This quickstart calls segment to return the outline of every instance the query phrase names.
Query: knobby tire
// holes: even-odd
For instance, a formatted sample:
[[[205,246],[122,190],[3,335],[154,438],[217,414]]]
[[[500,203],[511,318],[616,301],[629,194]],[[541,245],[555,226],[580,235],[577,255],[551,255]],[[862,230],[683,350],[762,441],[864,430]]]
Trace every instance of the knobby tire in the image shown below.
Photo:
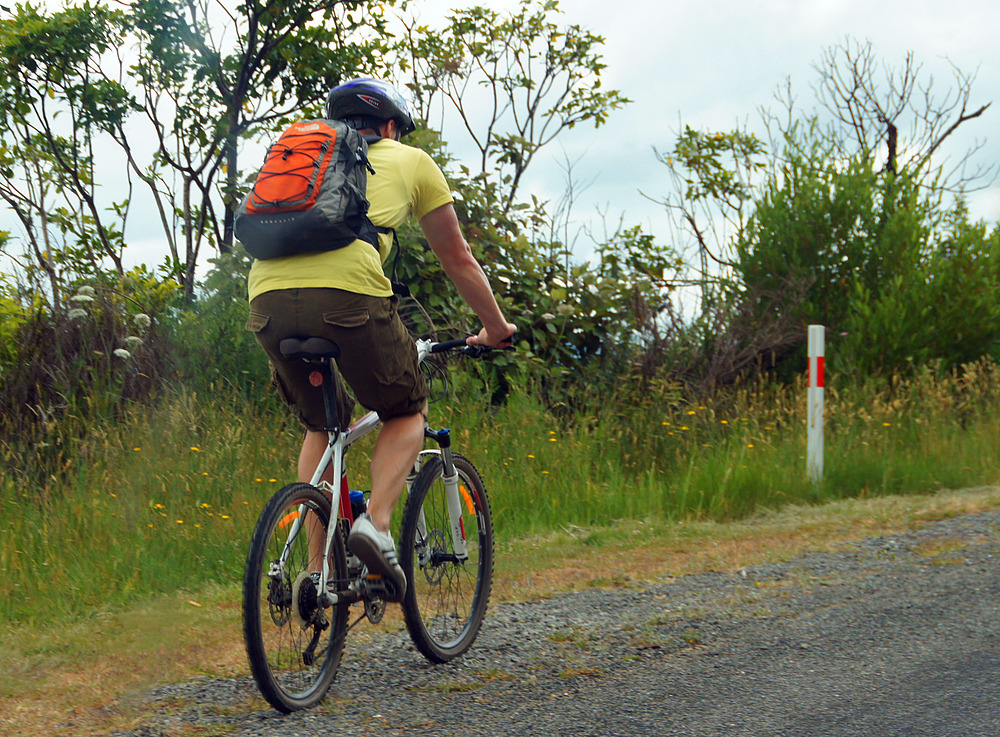
[[[315,552],[310,559],[309,535],[321,535],[323,541],[331,518],[331,502],[327,495],[309,484],[297,483],[284,487],[273,496],[262,511],[252,537],[246,563],[243,585],[243,627],[246,650],[252,674],[264,698],[276,709],[284,713],[311,708],[322,700],[336,675],[342,656],[348,616],[348,604],[322,608],[311,574],[322,569]],[[347,577],[346,554],[342,535],[337,531],[331,554],[331,579],[342,583]],[[278,575],[271,571],[272,563],[279,561],[293,524],[303,507],[306,511],[303,523],[293,541],[285,568]]]
[[[416,647],[429,660],[438,664],[450,661],[467,651],[477,637],[487,610],[492,585],[493,563],[493,528],[487,492],[479,473],[467,458],[456,454],[454,460],[461,486],[462,524],[466,535],[469,557],[463,563],[455,558],[443,479],[444,463],[439,457],[425,463],[412,485],[403,514],[400,542],[400,560],[407,577],[407,592],[402,604],[405,625]],[[426,535],[420,532],[418,524],[422,508],[426,522]]]

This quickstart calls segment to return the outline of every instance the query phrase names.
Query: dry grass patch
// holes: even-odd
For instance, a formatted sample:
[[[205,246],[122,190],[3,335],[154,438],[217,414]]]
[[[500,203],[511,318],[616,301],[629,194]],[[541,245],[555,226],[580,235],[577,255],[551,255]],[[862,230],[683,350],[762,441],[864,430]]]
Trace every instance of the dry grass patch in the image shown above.
[[[943,519],[1000,507],[1000,487],[990,486],[958,491],[947,491],[919,496],[892,496],[870,499],[838,501],[819,506],[790,506],[777,511],[763,511],[751,519],[725,523],[695,521],[680,523],[652,521],[625,521],[600,529],[567,528],[557,533],[516,539],[499,546],[495,598],[514,600],[546,593],[592,587],[632,586],[661,582],[677,576],[709,571],[735,571],[749,565],[784,561],[809,550],[832,550],[843,543],[873,536],[895,534]]]

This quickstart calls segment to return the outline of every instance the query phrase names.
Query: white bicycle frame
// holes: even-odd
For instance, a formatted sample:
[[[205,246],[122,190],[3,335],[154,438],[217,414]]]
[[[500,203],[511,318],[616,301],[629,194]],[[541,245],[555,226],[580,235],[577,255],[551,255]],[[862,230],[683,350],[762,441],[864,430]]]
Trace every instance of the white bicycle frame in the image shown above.
[[[376,412],[369,412],[345,429],[328,431],[328,443],[309,483],[331,495],[331,519],[327,529],[319,591],[325,591],[334,605],[336,595],[328,591],[327,585],[330,580],[330,554],[337,525],[343,489],[340,483],[331,484],[322,478],[332,463],[332,479],[340,479],[344,477],[346,451],[356,442],[380,426],[381,422]],[[462,521],[461,493],[458,473],[454,465],[449,430],[431,432],[425,422],[425,435],[438,441],[440,448],[421,451],[406,482],[408,492],[426,456],[440,456],[444,465],[444,480],[454,554],[461,562],[469,558]],[[277,574],[284,570],[293,543],[300,531],[307,511],[306,505],[300,505],[298,516],[291,528],[280,559],[271,564],[271,574]],[[422,362],[432,351],[435,341],[416,340],[418,362]],[[421,508],[417,526],[418,537],[426,541],[428,534],[424,513]]]

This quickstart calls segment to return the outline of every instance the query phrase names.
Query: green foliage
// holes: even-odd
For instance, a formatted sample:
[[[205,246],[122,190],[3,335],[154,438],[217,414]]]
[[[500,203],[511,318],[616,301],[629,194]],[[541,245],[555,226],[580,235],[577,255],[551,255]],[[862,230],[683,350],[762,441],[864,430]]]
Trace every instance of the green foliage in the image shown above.
[[[914,261],[929,236],[915,188],[904,179],[876,176],[865,156],[838,163],[823,139],[814,139],[802,145],[792,140],[785,158],[787,163],[768,180],[743,237],[736,242],[736,272],[745,288],[770,295],[792,280],[809,284],[806,300],[798,310],[797,319],[803,323],[815,322],[839,331],[849,311],[847,296],[856,282],[869,290],[877,290],[889,278]]]
[[[774,321],[777,314],[800,325],[823,324],[835,335],[844,334],[832,352],[835,369],[889,375],[912,366],[940,362],[947,369],[988,354],[1000,338],[997,308],[991,298],[999,286],[1000,264],[995,233],[987,236],[985,224],[971,224],[963,202],[946,211],[905,174],[874,173],[870,159],[860,155],[848,161],[836,160],[830,140],[813,133],[799,139],[790,136],[782,167],[768,180],[744,234],[736,242],[736,272],[744,299],[756,300],[750,312],[758,322]],[[804,293],[795,295],[792,284],[803,285]],[[794,370],[804,368],[800,353]]]
[[[30,309],[21,303],[14,285],[9,277],[5,275],[0,275],[0,376],[4,375],[4,367],[8,366],[16,359],[18,350],[17,337],[25,322],[29,319]]]
[[[194,301],[184,306],[173,323],[172,339],[175,346],[179,380],[188,390],[207,395],[226,387],[246,398],[270,398],[268,377],[270,373],[266,356],[246,326],[248,312],[246,275],[252,260],[240,249],[211,260],[212,267],[195,296]]]
[[[759,159],[763,153],[763,145],[755,136],[740,131],[705,133],[686,126],[669,156],[659,155],[671,167],[675,163],[687,173],[683,176],[686,197],[691,200],[710,198],[725,201],[734,206],[752,197],[753,191],[747,177],[763,169],[763,164]],[[745,167],[745,173],[739,169]]]
[[[511,232],[529,233],[545,224],[549,217],[544,204],[538,202],[505,216],[501,215],[495,182],[462,168],[448,177],[456,196],[456,210],[474,254],[483,265],[508,317],[518,326],[518,355],[498,354],[483,365],[468,366],[484,381],[495,401],[502,402],[512,386],[537,386],[550,406],[593,405],[600,392],[619,383],[623,374],[629,374],[647,333],[666,304],[665,284],[682,263],[675,252],[638,227],[620,227],[595,246],[595,255],[590,261],[578,261],[563,243],[542,237],[516,236]],[[411,324],[413,332],[450,336],[478,331],[477,320],[457,294],[418,228],[410,224],[397,232],[404,249],[397,274],[430,317],[431,325]],[[420,130],[407,141],[424,149],[445,169],[451,164],[440,138],[433,131]]]
[[[397,43],[398,67],[412,74],[409,85],[415,96],[418,116],[431,119],[433,105],[439,98],[454,107],[480,156],[478,172],[486,189],[493,189],[498,198],[500,216],[507,217],[516,206],[519,187],[525,171],[539,151],[562,132],[586,121],[597,127],[606,122],[609,115],[629,102],[619,91],[602,88],[601,75],[605,67],[600,51],[605,39],[577,25],[560,25],[554,18],[561,13],[557,0],[522,0],[516,7],[504,12],[480,6],[454,10],[444,28],[410,27],[408,36]]]
[[[0,331],[12,336],[0,362],[0,454],[7,459],[17,456],[20,462],[11,467],[10,477],[24,483],[35,483],[39,478],[60,477],[79,459],[78,446],[94,425],[113,421],[132,404],[147,404],[161,395],[164,379],[171,373],[171,352],[163,337],[163,324],[177,284],[159,282],[139,268],[123,276],[80,286],[64,310],[52,311],[38,294],[5,299]],[[31,452],[18,452],[18,448],[30,448]]]
[[[33,262],[50,275],[53,304],[59,305],[59,273],[93,274],[105,259],[111,259],[118,274],[124,273],[121,260],[124,214],[120,207],[105,211],[95,202],[99,180],[92,146],[99,135],[118,128],[135,108],[135,101],[122,83],[102,75],[100,57],[122,43],[124,12],[87,3],[46,14],[31,5],[19,5],[11,18],[0,25],[0,191],[0,196],[17,216],[26,232]]]
[[[844,324],[845,336],[835,344],[841,357],[836,364],[840,371],[885,375],[922,366],[939,366],[950,369],[994,353],[1000,345],[1000,304],[995,297],[1000,287],[1000,228],[988,233],[984,223],[970,224],[964,207],[960,206],[948,213],[946,225],[935,237],[934,244],[915,263],[887,278],[873,292],[859,282],[850,296],[850,313]]]
[[[132,4],[128,22],[138,41],[139,56],[130,73],[151,101],[167,97],[173,102],[169,113],[152,104],[145,110],[153,124],[158,151],[145,179],[157,191],[162,220],[174,261],[181,265],[180,276],[190,301],[195,289],[195,268],[203,244],[213,244],[224,253],[233,247],[234,209],[243,189],[239,158],[240,139],[251,133],[265,136],[286,124],[288,118],[322,101],[330,88],[346,76],[380,69],[385,29],[385,6],[339,0],[290,0],[280,3],[238,2],[224,21],[215,16],[211,3],[168,0],[143,0]],[[172,188],[165,184],[176,177],[179,183]]]

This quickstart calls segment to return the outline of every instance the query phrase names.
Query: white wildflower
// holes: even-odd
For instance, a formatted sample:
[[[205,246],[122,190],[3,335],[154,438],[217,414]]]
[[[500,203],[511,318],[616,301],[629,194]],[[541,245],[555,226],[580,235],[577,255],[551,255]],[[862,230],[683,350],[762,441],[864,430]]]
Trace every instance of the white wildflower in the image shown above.
[[[143,343],[143,339],[137,336],[129,336],[125,338],[125,342],[129,350],[133,352]]]
[[[113,355],[124,360],[127,360],[131,358],[131,353],[127,350],[120,348],[113,351]]]
[[[549,321],[555,319],[555,315],[551,313],[543,313],[541,316],[543,320]]]
[[[139,313],[133,317],[134,323],[141,329],[145,329],[149,327],[151,323],[151,319],[147,314],[143,313]]]
[[[75,308],[70,310],[67,314],[68,318],[72,320],[79,319],[83,318],[87,316],[87,311],[83,309],[79,308]]]
[[[89,286],[81,286],[77,291],[77,295],[82,296],[88,296],[93,297],[96,293],[93,287]]]
[[[92,296],[83,294],[78,294],[69,298],[69,301],[79,304],[88,303],[92,303],[96,300]]]
[[[572,305],[566,303],[562,303],[557,306],[557,312],[561,315],[570,315],[574,313],[575,309]]]

